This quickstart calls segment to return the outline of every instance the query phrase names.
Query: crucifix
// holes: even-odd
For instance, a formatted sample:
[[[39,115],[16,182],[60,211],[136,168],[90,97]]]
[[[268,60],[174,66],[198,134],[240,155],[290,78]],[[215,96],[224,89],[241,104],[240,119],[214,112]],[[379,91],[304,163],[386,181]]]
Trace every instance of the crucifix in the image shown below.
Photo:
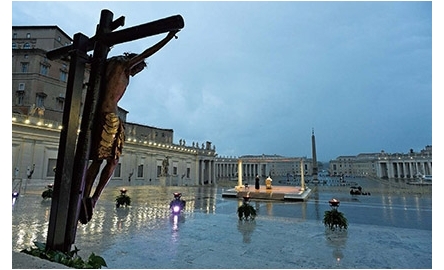
[[[69,59],[70,64],[65,99],[65,103],[60,137],[50,216],[46,246],[47,249],[69,252],[75,239],[78,222],[85,224],[91,219],[92,210],[108,180],[111,176],[118,161],[124,138],[122,123],[117,114],[117,103],[123,95],[129,82],[129,77],[139,73],[146,65],[144,59],[154,54],[169,42],[184,26],[183,17],[177,15],[118,31],[113,31],[124,24],[124,16],[113,21],[113,13],[107,9],[101,11],[101,17],[94,36],[89,38],[80,33],[74,35],[73,44],[47,52],[48,59]],[[169,33],[166,37],[140,54],[127,54],[107,59],[110,48],[115,45],[163,33]],[[90,67],[90,74],[83,106],[81,124],[80,119],[84,75],[87,63]],[[94,194],[90,195],[92,185],[99,172],[100,166],[105,159],[107,162],[99,178],[99,182]],[[101,128],[111,131],[111,135],[102,135]],[[86,54],[93,49],[92,58]],[[92,162],[88,169],[90,158]],[[80,132],[77,131],[80,123]]]

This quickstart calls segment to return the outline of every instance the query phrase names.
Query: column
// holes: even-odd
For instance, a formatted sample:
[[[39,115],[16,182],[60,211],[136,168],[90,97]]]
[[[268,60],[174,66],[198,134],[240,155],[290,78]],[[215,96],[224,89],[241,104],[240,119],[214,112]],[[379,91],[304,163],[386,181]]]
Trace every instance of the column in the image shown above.
[[[243,186],[242,183],[242,161],[240,158],[238,161],[238,187],[242,187]]]
[[[204,160],[200,160],[201,167],[200,168],[200,177],[201,175],[200,179],[201,185],[204,185],[204,181],[205,175],[204,176],[205,168],[205,162]]]
[[[390,161],[388,161],[387,164],[387,177],[390,178],[388,179],[393,178],[393,163]]]
[[[216,184],[215,168],[215,164],[214,160],[212,160],[210,161],[210,165],[211,179],[212,177],[211,182],[214,184]]]

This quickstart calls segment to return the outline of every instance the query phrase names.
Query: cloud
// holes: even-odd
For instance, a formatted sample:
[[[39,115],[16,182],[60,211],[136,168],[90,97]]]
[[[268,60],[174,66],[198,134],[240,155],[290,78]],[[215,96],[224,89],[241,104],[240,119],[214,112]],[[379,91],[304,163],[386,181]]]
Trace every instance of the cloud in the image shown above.
[[[148,68],[132,79],[127,92],[118,105],[129,111],[128,121],[174,130],[174,143],[184,138],[188,143],[210,141],[217,146],[218,155],[277,154],[288,156],[311,156],[311,134],[313,127],[317,138],[318,161],[327,161],[341,155],[354,155],[364,152],[379,152],[382,148],[387,152],[405,152],[412,147],[416,152],[432,142],[432,2],[181,2],[94,2],[13,2],[12,24],[39,25],[57,25],[69,35],[81,32],[89,36],[93,36],[102,9],[106,8],[114,12],[114,19],[125,15],[125,28],[178,14],[184,18],[185,26],[178,36],[148,60]],[[160,40],[163,34],[113,46],[109,56],[129,51],[140,52]]]

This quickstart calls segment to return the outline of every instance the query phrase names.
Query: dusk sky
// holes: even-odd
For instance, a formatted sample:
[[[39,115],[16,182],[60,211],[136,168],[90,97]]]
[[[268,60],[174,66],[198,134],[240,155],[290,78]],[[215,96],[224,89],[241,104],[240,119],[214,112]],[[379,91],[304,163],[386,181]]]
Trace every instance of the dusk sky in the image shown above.
[[[78,32],[92,38],[100,18],[101,10],[107,9],[114,13],[114,19],[125,16],[125,24],[120,30],[175,15],[182,15],[186,25],[171,42],[147,60],[148,67],[132,79],[119,106],[128,111],[127,121],[155,127],[174,130],[174,144],[184,139],[187,145],[211,141],[220,157],[231,156],[273,154],[291,157],[311,157],[311,135],[313,129],[316,137],[317,160],[327,162],[340,156],[384,151],[390,153],[407,153],[411,148],[417,153],[427,145],[432,145],[432,2],[162,2],[12,2],[12,26],[41,26],[56,25],[72,38]],[[108,57],[128,52],[139,53],[162,39],[166,33],[113,46]]]

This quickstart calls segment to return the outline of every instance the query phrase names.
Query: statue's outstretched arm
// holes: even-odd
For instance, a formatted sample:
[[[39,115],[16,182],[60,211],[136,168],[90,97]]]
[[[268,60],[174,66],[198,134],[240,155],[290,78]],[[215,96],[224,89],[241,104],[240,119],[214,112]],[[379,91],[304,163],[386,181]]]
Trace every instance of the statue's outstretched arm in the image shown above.
[[[135,66],[143,61],[158,51],[164,46],[174,37],[176,33],[180,31],[181,30],[173,30],[175,31],[170,31],[167,36],[156,44],[149,48],[144,51],[138,55],[132,58],[129,63],[130,70]]]

